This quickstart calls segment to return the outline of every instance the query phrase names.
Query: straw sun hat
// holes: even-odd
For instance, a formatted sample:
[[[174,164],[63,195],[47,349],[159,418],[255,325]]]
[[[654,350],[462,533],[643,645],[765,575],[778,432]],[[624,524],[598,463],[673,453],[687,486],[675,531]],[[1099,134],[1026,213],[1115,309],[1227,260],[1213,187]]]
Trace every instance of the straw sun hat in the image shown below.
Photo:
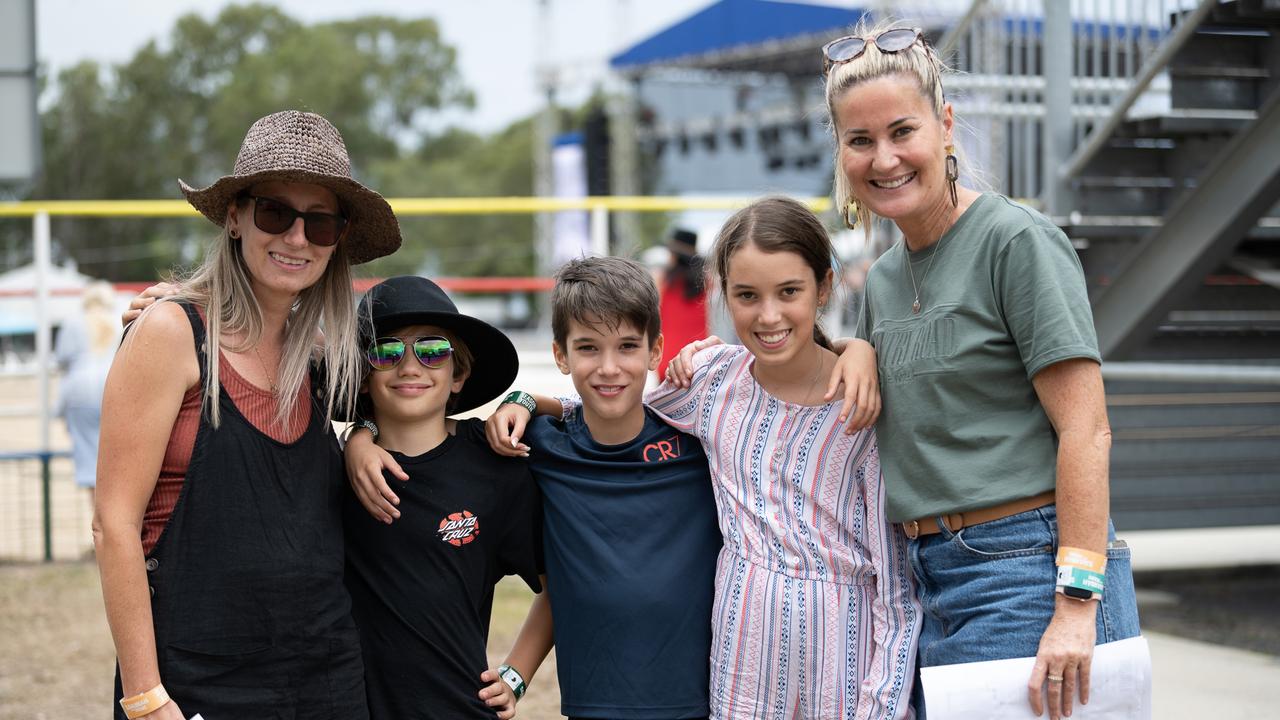
[[[351,264],[360,264],[392,253],[402,244],[399,223],[385,198],[352,179],[349,157],[341,135],[329,121],[317,114],[297,111],[281,111],[259,119],[250,128],[239,151],[232,174],[221,178],[206,188],[195,189],[179,178],[178,184],[189,203],[220,228],[225,225],[228,205],[242,192],[258,183],[273,181],[310,183],[328,188],[336,195],[350,224],[347,237],[343,239]]]

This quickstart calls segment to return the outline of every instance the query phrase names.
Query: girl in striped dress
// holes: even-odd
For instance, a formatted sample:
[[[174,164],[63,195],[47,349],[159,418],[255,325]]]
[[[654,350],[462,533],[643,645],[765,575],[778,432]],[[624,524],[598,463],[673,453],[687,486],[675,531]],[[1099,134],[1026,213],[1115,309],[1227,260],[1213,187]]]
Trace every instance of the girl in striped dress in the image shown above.
[[[815,321],[832,290],[831,243],[820,221],[802,204],[783,198],[768,198],[741,210],[726,223],[716,242],[713,264],[742,346],[720,345],[697,352],[690,368],[676,368],[646,400],[674,426],[701,439],[708,456],[724,541],[716,576],[710,687],[712,718],[911,718],[909,706],[920,617],[902,531],[885,520],[883,488],[874,430],[844,433],[839,402],[826,402],[826,382],[837,357]]]

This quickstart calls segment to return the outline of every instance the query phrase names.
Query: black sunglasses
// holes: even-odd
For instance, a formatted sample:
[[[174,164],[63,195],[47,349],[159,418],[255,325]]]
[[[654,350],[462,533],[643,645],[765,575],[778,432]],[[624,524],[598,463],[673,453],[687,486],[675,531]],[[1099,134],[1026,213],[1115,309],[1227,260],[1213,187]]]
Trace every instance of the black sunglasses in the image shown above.
[[[304,234],[311,244],[327,247],[336,245],[343,237],[348,224],[347,219],[340,215],[318,212],[301,212],[277,200],[259,196],[247,195],[254,203],[253,217],[255,226],[261,231],[272,234],[282,234],[288,231],[300,216],[304,221]]]
[[[415,357],[423,366],[434,369],[442,367],[453,354],[453,349],[449,340],[439,336],[426,336],[413,339],[392,337],[377,338],[366,350],[366,358],[372,368],[377,371],[389,370],[398,366],[406,354],[407,349],[411,346]]]
[[[862,55],[869,44],[874,44],[880,52],[891,54],[905,50],[919,41],[928,49],[922,30],[918,28],[897,28],[884,31],[871,38],[852,36],[841,37],[826,44],[822,49],[824,60],[824,74],[828,73],[833,66],[851,61]]]

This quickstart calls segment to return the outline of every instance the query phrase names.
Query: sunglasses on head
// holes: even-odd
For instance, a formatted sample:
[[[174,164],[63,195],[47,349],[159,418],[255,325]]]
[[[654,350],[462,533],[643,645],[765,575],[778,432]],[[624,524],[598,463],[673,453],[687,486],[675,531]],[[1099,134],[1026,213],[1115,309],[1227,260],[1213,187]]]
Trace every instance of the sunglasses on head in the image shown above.
[[[453,349],[449,339],[438,336],[427,336],[414,339],[391,337],[378,338],[367,348],[366,357],[371,367],[377,371],[389,370],[398,366],[404,357],[408,346],[412,346],[413,354],[423,366],[434,369],[442,367],[453,354]]]
[[[890,54],[908,49],[918,41],[928,47],[921,28],[898,28],[884,31],[871,38],[848,36],[836,39],[823,46],[824,66],[823,72],[827,74],[833,66],[851,61],[862,55],[869,44],[874,44],[880,52]]]
[[[247,195],[254,203],[253,217],[255,226],[261,231],[271,234],[283,234],[293,226],[297,218],[302,217],[304,221],[304,233],[308,241],[314,245],[327,247],[336,245],[343,237],[347,227],[347,219],[340,215],[318,212],[301,212],[278,200],[259,196]]]

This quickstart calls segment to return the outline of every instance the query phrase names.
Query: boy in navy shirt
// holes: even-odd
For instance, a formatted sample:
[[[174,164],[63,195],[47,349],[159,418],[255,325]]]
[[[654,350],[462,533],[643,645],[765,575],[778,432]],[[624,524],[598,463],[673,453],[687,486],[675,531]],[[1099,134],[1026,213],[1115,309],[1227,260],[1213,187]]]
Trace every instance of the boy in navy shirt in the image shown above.
[[[583,403],[562,419],[539,417],[529,425],[530,467],[542,491],[547,585],[552,617],[563,713],[571,717],[664,720],[707,717],[711,621],[715,564],[722,544],[706,459],[698,440],[670,428],[641,404],[646,377],[661,359],[658,291],[644,267],[620,258],[587,258],[569,262],[558,272],[552,296],[553,353],[560,371],[570,376]],[[507,661],[515,670],[512,681],[527,683],[550,648],[543,608],[536,602]],[[490,421],[491,444],[514,427],[518,433],[534,411],[560,418],[563,413],[560,401],[515,392]],[[347,464],[353,476],[382,458],[355,459],[350,451]],[[517,443],[494,447],[504,455],[524,455],[529,447]],[[386,502],[379,511],[389,515],[395,510]],[[384,502],[391,490],[377,490]]]
[[[391,454],[408,478],[399,490],[404,516],[394,524],[380,523],[362,508],[355,494],[348,497],[344,510],[347,557],[346,577],[364,656],[370,718],[509,718],[514,714],[515,694],[488,669],[486,648],[494,585],[505,575],[518,574],[536,592],[541,591],[541,512],[538,491],[524,461],[500,457],[489,451],[480,420],[450,420],[446,416],[475,408],[498,396],[514,379],[519,362],[514,347],[500,331],[479,320],[460,314],[438,285],[420,277],[396,277],[374,286],[361,301],[362,339],[369,368],[361,388],[359,414],[379,430],[375,442]]]

